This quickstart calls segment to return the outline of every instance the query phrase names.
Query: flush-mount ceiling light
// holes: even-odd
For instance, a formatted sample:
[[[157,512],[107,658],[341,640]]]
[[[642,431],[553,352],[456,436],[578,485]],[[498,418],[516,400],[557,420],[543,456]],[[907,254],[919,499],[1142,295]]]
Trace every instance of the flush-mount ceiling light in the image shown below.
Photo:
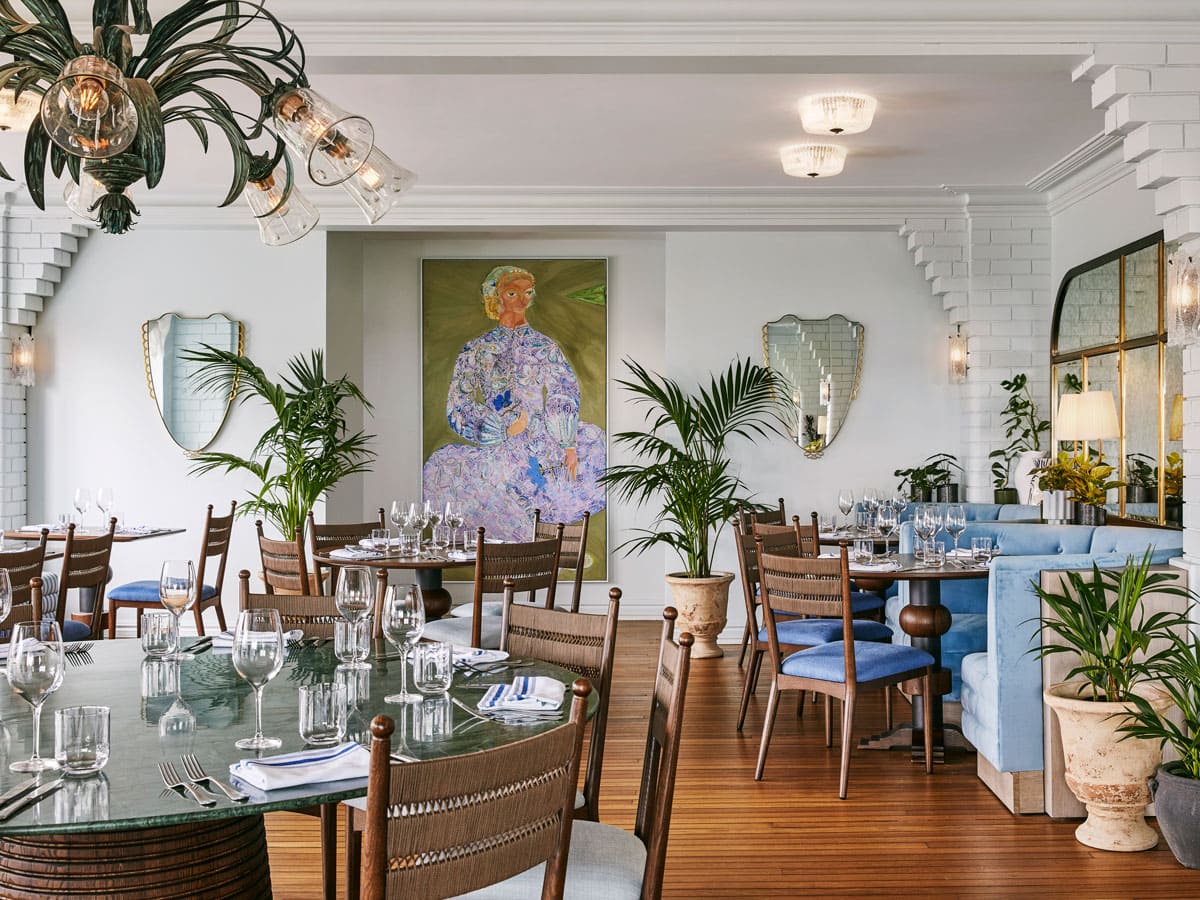
[[[781,163],[786,174],[796,177],[823,177],[836,175],[842,172],[846,156],[846,148],[837,145],[819,144],[798,144],[782,148],[780,152]]]
[[[805,96],[799,103],[800,116],[804,130],[813,134],[854,134],[866,131],[871,125],[877,105],[877,100],[869,95],[847,92]]]

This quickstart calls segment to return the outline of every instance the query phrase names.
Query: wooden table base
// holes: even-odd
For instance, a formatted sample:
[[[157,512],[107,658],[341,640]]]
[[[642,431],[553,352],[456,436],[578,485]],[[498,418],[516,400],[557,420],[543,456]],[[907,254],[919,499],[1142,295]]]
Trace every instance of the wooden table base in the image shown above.
[[[263,816],[249,815],[206,822],[126,831],[67,834],[8,835],[0,837],[0,895],[7,900],[98,897],[149,900],[214,897],[243,900],[269,900],[272,895]]]

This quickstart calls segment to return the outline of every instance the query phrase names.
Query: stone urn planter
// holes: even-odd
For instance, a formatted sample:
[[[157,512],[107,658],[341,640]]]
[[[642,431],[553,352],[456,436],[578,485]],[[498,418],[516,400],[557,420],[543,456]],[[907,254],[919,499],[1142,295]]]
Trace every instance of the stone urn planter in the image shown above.
[[[733,573],[717,572],[710,577],[691,578],[679,573],[665,575],[673,597],[673,603],[679,614],[677,628],[679,632],[690,632],[695,640],[692,650],[692,659],[717,658],[724,656],[724,652],[718,645],[716,639],[726,625],[729,589],[734,577]]]
[[[1200,869],[1200,780],[1189,777],[1182,763],[1176,761],[1162,766],[1149,785],[1151,796],[1155,803],[1157,821],[1173,854],[1183,866],[1193,869]]]
[[[1088,818],[1075,830],[1076,838],[1084,845],[1104,850],[1136,851],[1154,848],[1158,841],[1158,833],[1145,822],[1145,808],[1152,798],[1147,781],[1161,763],[1161,747],[1156,742],[1124,736],[1118,729],[1128,721],[1125,715],[1133,708],[1132,704],[1089,700],[1084,693],[1091,689],[1079,682],[1065,682],[1052,685],[1044,691],[1044,701],[1056,712],[1061,730],[1065,768],[1065,780],[1076,797],[1087,806]],[[1161,715],[1171,704],[1170,697],[1150,685],[1136,689]]]

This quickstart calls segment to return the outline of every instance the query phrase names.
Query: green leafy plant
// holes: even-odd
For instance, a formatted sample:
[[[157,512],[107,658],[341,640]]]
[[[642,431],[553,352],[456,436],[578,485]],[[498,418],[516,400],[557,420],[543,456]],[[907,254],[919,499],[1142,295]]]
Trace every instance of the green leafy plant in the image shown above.
[[[1183,458],[1178,452],[1170,452],[1166,458],[1164,472],[1164,492],[1166,497],[1173,499],[1182,499],[1183,487]]]
[[[717,536],[741,506],[749,506],[746,485],[733,471],[726,444],[734,437],[750,439],[786,434],[784,408],[779,400],[784,382],[771,370],[744,360],[734,361],[722,375],[712,377],[708,386],[690,394],[674,380],[649,371],[634,361],[626,360],[632,379],[617,382],[633,395],[633,402],[648,408],[648,430],[615,434],[614,442],[632,451],[641,461],[608,467],[600,479],[621,500],[644,505],[657,498],[663,503],[652,528],[635,530],[636,536],[620,545],[629,553],[642,552],[658,545],[667,545],[680,556],[687,577],[710,577]]]
[[[1062,450],[1049,464],[1032,470],[1039,475],[1039,487],[1043,490],[1068,490],[1077,501],[1094,506],[1104,506],[1109,490],[1123,486],[1124,482],[1110,479],[1114,471],[1113,467],[1103,462],[1101,457],[1090,454],[1074,455]]]
[[[1152,490],[1157,488],[1158,474],[1157,469],[1152,458],[1146,454],[1140,453],[1126,454],[1126,474],[1127,482],[1130,486]]]
[[[204,344],[202,350],[184,352],[185,358],[202,364],[193,375],[200,389],[240,395],[240,403],[256,396],[270,407],[275,417],[247,458],[228,452],[208,451],[196,454],[192,475],[215,471],[246,472],[257,478],[258,486],[251,494],[251,500],[239,505],[237,515],[263,517],[286,538],[305,526],[306,514],[329,489],[348,476],[369,470],[376,453],[369,446],[374,436],[360,432],[349,434],[343,402],[360,402],[366,411],[372,408],[360,389],[345,376],[334,380],[327,378],[322,350],[314,350],[306,357],[300,354],[288,361],[288,376],[279,383],[272,382],[261,368],[247,357]]]
[[[1169,696],[1181,714],[1182,724],[1158,715],[1146,699],[1137,695],[1132,698],[1136,709],[1131,715],[1132,722],[1120,729],[1132,737],[1154,740],[1161,745],[1169,742],[1180,758],[1180,762],[1188,777],[1200,780],[1200,637],[1173,631],[1169,635],[1171,643],[1166,651],[1158,655],[1149,669],[1158,684]]]
[[[1001,412],[1006,428],[1005,438],[1010,442],[1005,448],[996,450],[988,455],[994,461],[991,467],[995,489],[1007,487],[1011,462],[1022,452],[1041,450],[1041,435],[1049,431],[1050,421],[1038,417],[1038,409],[1028,386],[1028,379],[1026,373],[1019,373],[1011,379],[1002,381],[1001,385],[1009,394],[1009,400]]]
[[[1132,690],[1138,683],[1151,677],[1162,660],[1164,651],[1150,653],[1151,642],[1159,638],[1170,638],[1174,630],[1186,624],[1186,616],[1166,611],[1147,616],[1141,601],[1145,594],[1153,591],[1176,596],[1188,596],[1187,590],[1169,585],[1176,577],[1167,573],[1149,573],[1154,548],[1148,547],[1140,563],[1131,555],[1120,571],[1102,570],[1094,564],[1089,578],[1085,572],[1071,571],[1065,574],[1063,590],[1045,590],[1036,582],[1031,583],[1039,597],[1054,614],[1035,620],[1056,637],[1056,641],[1044,641],[1035,649],[1040,659],[1055,653],[1077,653],[1081,660],[1067,675],[1068,680],[1081,676],[1090,688],[1090,699],[1123,702],[1135,698]]]
[[[950,484],[955,468],[961,473],[961,467],[953,454],[937,453],[926,458],[923,464],[910,468],[894,470],[894,476],[901,479],[898,486],[900,491],[907,493],[910,498],[916,500],[926,496],[939,487]]]

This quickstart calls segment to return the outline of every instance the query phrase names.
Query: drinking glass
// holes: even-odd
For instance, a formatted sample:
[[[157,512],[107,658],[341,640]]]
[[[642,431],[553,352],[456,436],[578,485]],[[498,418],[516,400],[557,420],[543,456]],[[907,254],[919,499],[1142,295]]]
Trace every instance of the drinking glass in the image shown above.
[[[954,538],[954,551],[957,556],[959,539],[966,527],[966,515],[964,507],[960,504],[954,504],[946,507],[945,520],[945,530]]]
[[[929,504],[920,504],[915,507],[912,523],[916,540],[913,554],[919,558],[923,557],[925,545],[933,536],[934,523]]]
[[[943,566],[946,558],[945,553],[945,546],[944,542],[930,540],[925,543],[924,561],[926,566],[935,568]]]
[[[176,692],[170,704],[158,720],[158,734],[161,753],[165,759],[191,751],[194,746],[197,724],[197,717],[189,705]]]
[[[990,560],[992,553],[992,538],[989,536],[974,536],[971,540],[971,548],[973,561],[978,564],[983,564]]]
[[[870,539],[859,539],[854,541],[852,555],[852,560],[857,563],[872,563],[874,554],[874,542]]]
[[[443,507],[436,502],[425,500],[424,515],[427,525],[431,527],[435,527],[442,521]]]
[[[410,558],[418,556],[420,548],[419,541],[419,532],[410,530],[403,530],[400,535],[398,547],[398,552],[401,557]]]
[[[147,610],[141,614],[141,646],[146,656],[159,658],[172,656],[178,649],[178,621],[172,613],[166,610]]]
[[[435,525],[431,530],[431,539],[430,543],[431,549],[438,553],[444,552],[450,546],[450,538],[451,530],[449,526],[445,525]]]
[[[164,563],[161,569],[159,587],[160,603],[177,618],[176,630],[178,634],[178,619],[194,605],[196,592],[194,565],[190,560],[169,560]],[[177,649],[168,658],[182,661],[194,658],[193,654]]]
[[[104,515],[101,524],[103,526],[107,520],[109,510],[113,507],[115,500],[114,490],[110,487],[101,487],[97,489],[96,498],[96,506]]]
[[[91,507],[91,498],[90,491],[85,488],[75,488],[73,504],[80,517],[80,529],[82,530],[85,525],[86,515]]]
[[[40,721],[42,705],[62,684],[65,666],[61,634],[57,621],[20,622],[13,628],[7,669],[9,682],[15,692],[33,706],[33,746],[31,758],[10,763],[10,770],[16,772],[36,772],[58,768],[57,761],[40,757]]]
[[[281,739],[262,735],[262,691],[266,684],[276,676],[282,667],[284,658],[282,630],[278,611],[274,609],[249,609],[241,612],[235,629],[232,651],[232,663],[239,675],[252,686],[255,696],[255,733],[253,737],[235,741],[236,748],[249,750],[272,749],[281,746]]]
[[[346,733],[347,711],[346,688],[344,684],[325,682],[299,686],[299,735],[307,744],[314,746],[329,746],[342,740]]]
[[[6,620],[11,612],[12,604],[12,591],[11,582],[8,570],[0,568],[0,621]]]
[[[416,532],[417,556],[422,556],[423,535],[426,528],[430,523],[429,516],[430,511],[428,503],[421,507],[414,503],[410,510],[408,517],[408,526]]]
[[[368,616],[358,621],[340,619],[334,622],[334,656],[349,669],[371,668],[366,661],[370,653],[370,637],[371,617]]]
[[[437,695],[424,697],[421,703],[413,706],[413,725],[412,734],[415,741],[423,743],[432,743],[447,740],[454,732],[452,700],[445,693]]]
[[[401,689],[399,693],[384,697],[386,703],[414,703],[421,699],[421,695],[409,693],[407,689],[407,662],[409,650],[419,639],[423,631],[425,619],[421,590],[417,584],[389,585],[385,591],[382,612],[382,633],[388,641],[400,651]]]
[[[77,706],[55,710],[55,758],[65,776],[88,776],[100,771],[108,761],[110,750],[110,708],[106,706]]]
[[[451,527],[451,536],[450,540],[452,545],[457,544],[457,532],[464,524],[464,514],[461,506],[451,502],[446,503],[445,518],[445,522]]]
[[[891,535],[895,530],[897,526],[897,512],[894,506],[889,502],[885,502],[881,504],[877,519],[877,523],[880,530],[883,534],[885,542],[885,557],[890,556],[889,547],[889,539]]]
[[[847,488],[839,489],[838,507],[843,516],[847,518],[847,523],[849,523],[849,516],[854,506],[854,498],[853,491]]]
[[[406,522],[408,508],[408,504],[404,501],[398,500],[394,500],[391,505],[389,517],[392,524],[402,529]]]
[[[463,546],[464,552],[472,553],[477,549],[478,541],[478,529],[464,528]]]
[[[428,695],[442,694],[449,690],[452,680],[452,646],[449,642],[428,641],[417,644],[413,649],[413,678],[415,687],[423,694]]]
[[[387,528],[381,528],[379,529],[373,529],[371,533],[371,543],[372,547],[376,552],[385,553],[389,552],[391,548],[391,531]]]
[[[358,622],[367,616],[371,609],[374,590],[374,576],[370,568],[363,566],[344,567],[339,577],[335,595],[335,604],[338,611],[347,621]]]

